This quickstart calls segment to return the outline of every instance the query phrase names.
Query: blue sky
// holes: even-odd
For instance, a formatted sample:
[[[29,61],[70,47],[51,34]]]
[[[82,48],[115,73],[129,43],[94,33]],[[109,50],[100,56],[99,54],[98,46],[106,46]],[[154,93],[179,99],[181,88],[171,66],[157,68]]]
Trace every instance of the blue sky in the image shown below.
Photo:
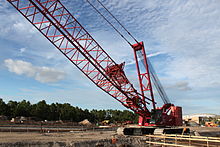
[[[101,0],[106,6],[130,31],[139,40],[145,42],[146,51],[171,101],[175,104],[183,107],[184,114],[197,113],[213,113],[220,114],[220,55],[220,0],[167,0],[165,3],[164,0]],[[44,99],[49,103],[56,102],[62,103],[67,102],[75,106],[90,109],[125,109],[119,103],[99,89],[84,76],[39,33],[5,0],[0,0],[0,95],[5,101],[14,100],[19,101],[25,99],[34,103]],[[64,4],[79,21],[92,35],[110,55],[111,57],[119,63],[126,61],[126,74],[133,83],[137,83],[132,49],[105,23],[101,17],[97,15],[93,9],[84,1],[61,0]],[[90,0],[102,11],[103,11],[94,0]]]

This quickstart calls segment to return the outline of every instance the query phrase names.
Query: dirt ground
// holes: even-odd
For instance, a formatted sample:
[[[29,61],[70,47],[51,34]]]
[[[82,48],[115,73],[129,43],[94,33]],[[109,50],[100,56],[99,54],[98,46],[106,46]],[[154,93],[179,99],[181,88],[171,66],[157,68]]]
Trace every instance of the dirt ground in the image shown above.
[[[220,137],[220,127],[189,127],[191,131],[197,132],[195,135],[211,137]]]
[[[0,132],[0,143],[7,143],[26,142],[64,142],[68,143],[72,142],[89,141],[93,140],[110,139],[115,135],[115,131],[98,131],[94,132],[90,131],[92,132],[74,132],[56,133],[31,133],[25,132],[27,133],[21,132]]]
[[[84,131],[86,132],[78,131],[73,131],[75,132],[53,133],[49,133],[21,132],[0,132],[0,143],[7,143],[26,142],[62,142],[69,143],[86,141],[97,140],[107,139],[111,139],[116,136],[116,131]],[[201,127],[190,127],[190,130],[193,131],[197,131],[200,135],[205,136],[211,136],[220,137],[220,127],[213,128]]]

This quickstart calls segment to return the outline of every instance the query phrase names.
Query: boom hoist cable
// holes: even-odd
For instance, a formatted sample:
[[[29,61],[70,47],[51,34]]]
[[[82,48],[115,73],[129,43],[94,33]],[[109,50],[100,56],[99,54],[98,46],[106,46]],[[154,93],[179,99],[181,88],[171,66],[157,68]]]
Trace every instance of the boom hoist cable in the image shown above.
[[[109,23],[109,24],[122,38],[130,45],[132,45],[122,34],[109,20],[95,7],[89,0],[87,0],[87,1],[99,15],[103,17],[104,20],[108,23]]]
[[[146,67],[146,64],[144,64],[144,56],[141,51],[138,51],[137,54],[140,60],[146,69],[147,68],[149,68],[151,78],[155,87],[156,88],[158,93],[162,100],[163,100],[164,104],[166,104],[170,103],[170,101],[161,83],[160,82],[159,78],[158,78],[156,73],[149,59],[147,59],[148,67]],[[91,0],[86,0],[94,9],[101,17],[109,23],[109,24],[130,46],[132,46],[132,45],[128,40],[108,19],[95,7],[96,6],[89,1]],[[100,0],[95,0],[107,11],[105,12],[109,13],[112,18],[116,20],[116,21],[125,31],[138,45],[140,43],[137,40],[126,28],[109,10],[108,9]]]
[[[116,20],[117,23],[118,21],[118,23],[128,34],[136,43],[139,43],[135,37],[128,31],[124,25],[122,25],[122,23],[109,11],[103,4],[100,0],[97,0],[100,5]],[[87,0],[87,1],[88,1],[89,0]]]
[[[131,47],[132,45],[124,35],[113,25],[114,24],[110,22],[107,18],[108,17],[103,16],[105,15],[101,13],[95,6],[95,5],[90,2],[90,0],[86,0],[99,15],[113,28]],[[98,0],[97,0],[100,5],[110,14],[123,29],[127,32],[130,37],[131,35],[132,40],[133,38],[135,42],[138,43],[139,43],[133,36],[120,22],[107,8],[102,4],[104,3],[102,3]]]
[[[157,90],[157,91],[164,103],[165,104],[169,104],[170,102],[170,101],[160,81],[151,63],[149,59],[146,60],[148,60],[149,70],[151,74],[151,75],[154,85]],[[138,55],[140,59],[140,60],[144,66],[145,66],[143,58],[143,57],[144,56],[139,53]]]

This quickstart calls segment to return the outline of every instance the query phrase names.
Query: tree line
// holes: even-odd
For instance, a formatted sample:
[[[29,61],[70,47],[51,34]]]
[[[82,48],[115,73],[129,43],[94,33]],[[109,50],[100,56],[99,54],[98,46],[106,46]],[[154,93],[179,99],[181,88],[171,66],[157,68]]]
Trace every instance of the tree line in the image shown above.
[[[19,102],[15,101],[10,101],[7,103],[4,102],[3,99],[0,99],[0,115],[2,115],[6,116],[10,119],[18,116],[31,117],[37,118],[39,120],[46,120],[53,121],[60,120],[78,122],[87,119],[91,122],[96,123],[96,122],[100,122],[104,120],[109,120],[112,122],[117,122],[132,121],[137,120],[138,116],[132,112],[127,110],[114,110],[110,109],[106,110],[98,110],[94,109],[92,110],[84,109],[84,110],[78,107],[71,106],[68,102],[63,104],[57,103],[47,104],[45,100],[39,101],[39,102],[35,104],[31,104],[29,101],[23,100]]]

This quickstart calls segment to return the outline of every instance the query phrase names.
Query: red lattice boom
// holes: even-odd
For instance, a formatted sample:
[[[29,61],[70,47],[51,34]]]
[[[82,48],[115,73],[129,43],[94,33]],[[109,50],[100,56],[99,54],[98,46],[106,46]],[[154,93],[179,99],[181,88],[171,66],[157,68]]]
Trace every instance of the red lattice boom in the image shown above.
[[[150,115],[148,110],[146,107],[146,103],[145,99],[142,99],[139,93],[135,90],[133,86],[129,81],[124,73],[122,64],[117,64],[113,60],[92,37],[71,14],[63,5],[59,0],[7,0],[32,24],[67,58],[79,69],[95,84],[104,91],[113,97],[121,103],[126,107],[132,110],[140,115],[145,117]]]

